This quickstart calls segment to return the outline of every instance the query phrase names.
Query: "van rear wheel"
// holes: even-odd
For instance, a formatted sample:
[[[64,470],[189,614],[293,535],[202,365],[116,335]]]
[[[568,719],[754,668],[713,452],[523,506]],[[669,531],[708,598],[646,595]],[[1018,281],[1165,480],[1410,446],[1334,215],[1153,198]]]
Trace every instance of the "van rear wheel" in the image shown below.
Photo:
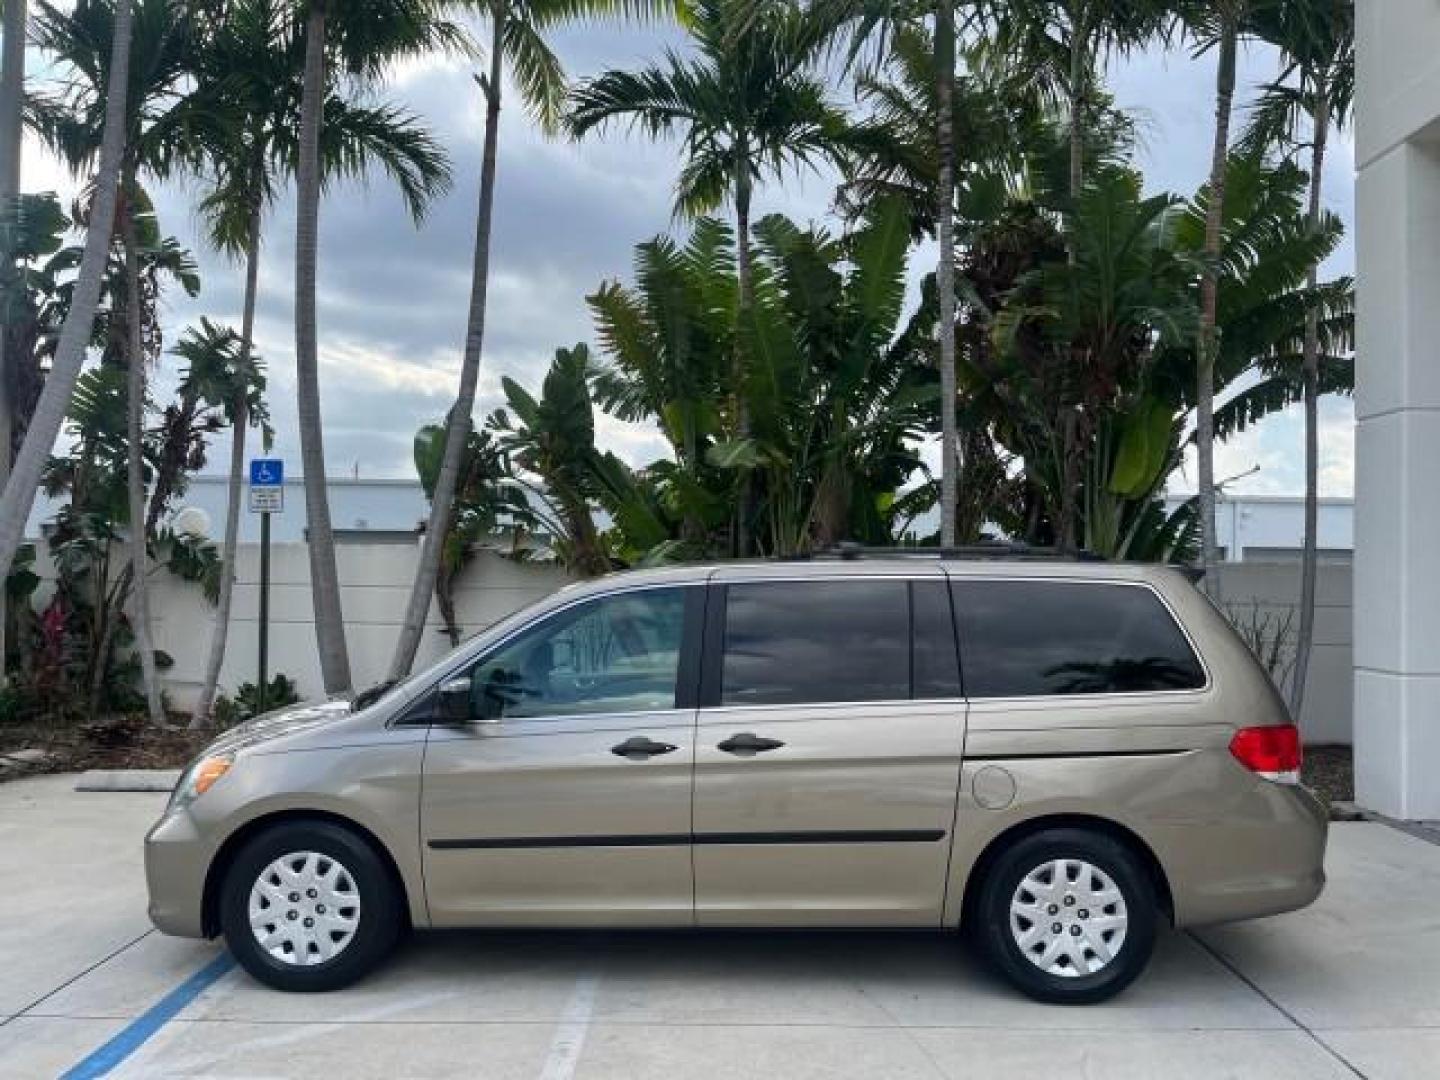
[[[1058,828],[1026,836],[1002,853],[989,869],[978,897],[979,944],[991,963],[1016,987],[1036,1000],[1064,1004],[1086,1004],[1106,1000],[1123,990],[1144,970],[1153,950],[1158,912],[1154,888],[1145,867],[1126,845],[1102,833],[1076,828]]]
[[[346,828],[328,822],[309,821],[279,824],[255,837],[238,852],[223,880],[220,904],[221,926],[232,954],[252,976],[274,988],[287,991],[327,991],[348,985],[375,967],[394,945],[404,921],[399,896],[385,865],[369,843]]]

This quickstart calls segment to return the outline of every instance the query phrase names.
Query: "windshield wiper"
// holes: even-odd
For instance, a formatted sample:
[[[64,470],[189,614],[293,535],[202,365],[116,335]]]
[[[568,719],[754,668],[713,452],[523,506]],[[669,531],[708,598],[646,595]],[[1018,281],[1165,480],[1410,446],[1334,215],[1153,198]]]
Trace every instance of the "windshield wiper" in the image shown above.
[[[351,704],[351,712],[357,712],[372,705],[392,689],[400,681],[396,679],[387,679],[362,691],[353,698]]]

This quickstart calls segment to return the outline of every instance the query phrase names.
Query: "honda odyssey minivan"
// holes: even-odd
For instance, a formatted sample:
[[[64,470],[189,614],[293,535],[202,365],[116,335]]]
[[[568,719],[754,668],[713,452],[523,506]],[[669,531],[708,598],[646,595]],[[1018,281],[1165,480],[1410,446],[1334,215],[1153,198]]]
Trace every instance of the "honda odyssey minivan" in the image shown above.
[[[372,969],[407,927],[778,927],[967,929],[999,971],[1024,993],[1050,1002],[1095,1002],[1120,991],[1144,969],[1161,923],[1184,927],[1278,913],[1310,904],[1322,889],[1327,814],[1299,781],[1299,738],[1272,683],[1225,619],[1180,570],[1070,559],[849,553],[843,558],[695,566],[619,574],[567,588],[497,624],[419,675],[356,699],[272,712],[222,735],[187,770],[145,844],[151,920],[167,934],[224,938],[254,977],[283,990],[336,989]]]

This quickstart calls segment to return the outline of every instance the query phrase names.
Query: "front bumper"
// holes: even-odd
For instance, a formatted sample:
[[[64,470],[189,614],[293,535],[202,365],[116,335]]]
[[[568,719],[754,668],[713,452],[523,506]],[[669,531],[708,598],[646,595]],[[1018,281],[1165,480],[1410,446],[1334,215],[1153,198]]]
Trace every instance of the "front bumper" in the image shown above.
[[[162,817],[150,830],[144,844],[146,877],[149,896],[148,915],[156,928],[167,935],[197,938],[205,938],[204,914],[205,884],[213,853],[200,834],[188,812],[182,810]]]

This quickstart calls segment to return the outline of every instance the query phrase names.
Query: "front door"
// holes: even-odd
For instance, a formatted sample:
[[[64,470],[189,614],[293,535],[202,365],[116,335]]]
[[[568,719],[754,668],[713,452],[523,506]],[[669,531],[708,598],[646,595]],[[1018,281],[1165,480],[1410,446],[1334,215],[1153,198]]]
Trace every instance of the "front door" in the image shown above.
[[[732,581],[712,585],[701,712],[697,726],[694,849],[697,922],[702,925],[936,926],[940,921],[963,745],[965,717],[948,591],[939,572],[915,581],[899,577]]]
[[[588,598],[559,610],[488,651],[470,670],[472,723],[432,726],[425,755],[421,823],[427,897],[433,925],[676,926],[693,922],[693,884],[690,853],[695,664],[681,658],[697,655],[703,587],[668,586],[634,589]]]

